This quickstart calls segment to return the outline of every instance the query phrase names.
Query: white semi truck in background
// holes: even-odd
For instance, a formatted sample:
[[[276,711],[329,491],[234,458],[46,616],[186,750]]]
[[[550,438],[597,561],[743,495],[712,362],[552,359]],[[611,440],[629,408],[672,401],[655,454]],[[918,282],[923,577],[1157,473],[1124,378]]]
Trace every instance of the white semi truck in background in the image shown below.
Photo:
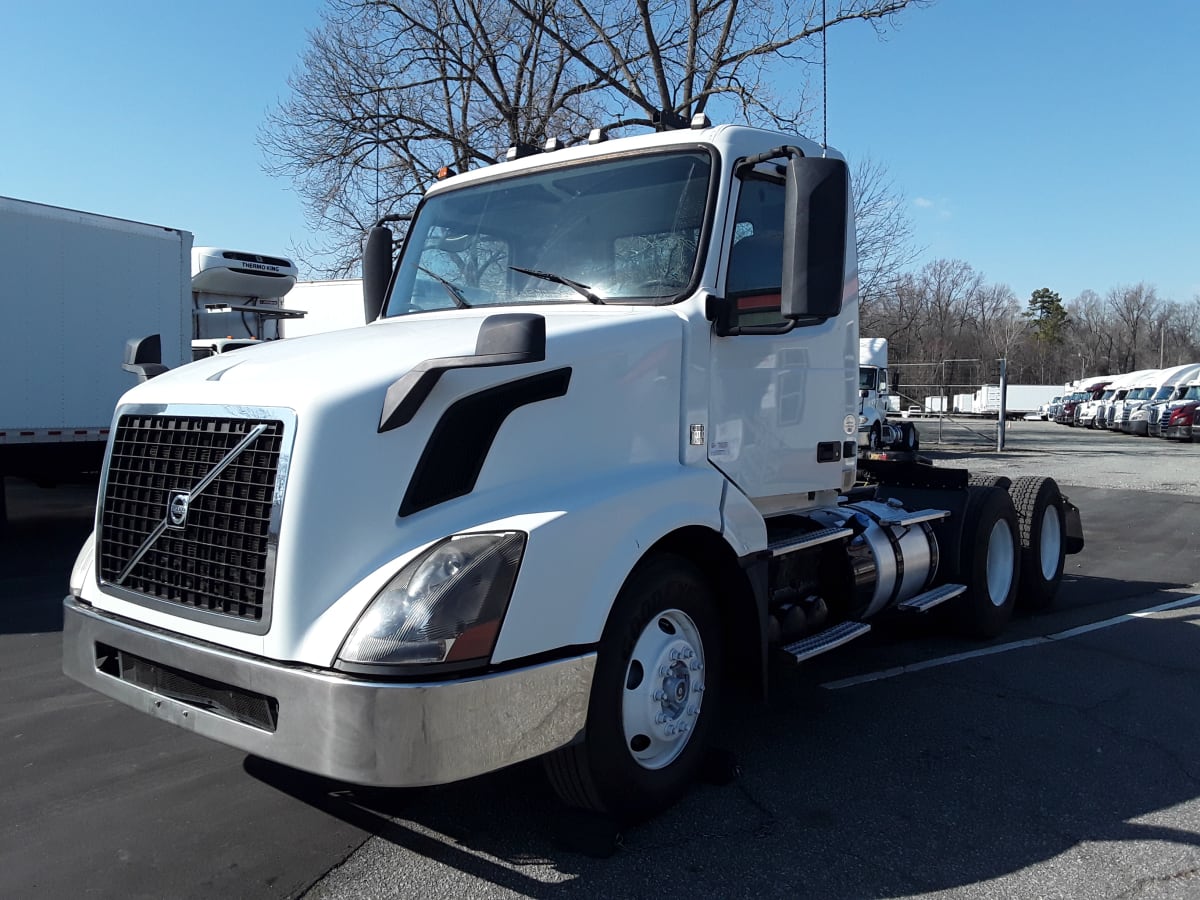
[[[150,377],[121,398],[100,486],[95,531],[78,555],[64,607],[63,670],[71,677],[148,714],[285,765],[364,785],[416,786],[456,781],[542,755],[552,784],[567,803],[623,819],[649,816],[677,799],[700,770],[722,706],[763,696],[771,656],[796,664],[868,633],[877,622],[940,607],[968,635],[998,635],[1018,602],[1040,607],[1054,599],[1067,553],[1083,547],[1079,515],[1050,478],[1018,478],[1006,486],[972,486],[966,470],[859,458],[860,377],[855,239],[847,165],[837,154],[803,138],[698,121],[691,128],[528,154],[437,182],[416,209],[395,266],[387,228],[372,229],[363,266],[370,325],[259,346]],[[128,362],[155,375],[153,359]]]
[[[888,420],[888,413],[897,411],[899,396],[888,369],[888,341],[884,338],[859,338],[859,397],[858,442],[870,452],[885,450],[896,450],[914,453],[919,450],[919,431],[914,423],[905,421],[897,422]]]
[[[174,367],[192,360],[192,338],[262,337],[264,328],[279,316],[277,300],[295,282],[296,270],[290,261],[215,248],[194,248],[190,232],[0,196],[0,374],[6,390],[0,402],[0,524],[4,518],[4,476],[25,477],[46,486],[100,471],[114,404],[133,382],[115,363],[131,335],[158,334],[158,353],[165,366]]]

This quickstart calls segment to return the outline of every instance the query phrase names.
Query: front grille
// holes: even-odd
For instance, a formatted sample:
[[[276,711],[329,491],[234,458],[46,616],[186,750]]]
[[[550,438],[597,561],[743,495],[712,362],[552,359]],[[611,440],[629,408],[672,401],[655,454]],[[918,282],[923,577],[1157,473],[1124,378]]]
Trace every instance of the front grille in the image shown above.
[[[98,544],[100,577],[106,583],[170,605],[230,617],[251,624],[262,622],[266,613],[271,518],[284,429],[281,420],[156,414],[122,414],[112,434],[112,448],[102,502]],[[266,429],[196,494],[194,489],[260,424]],[[172,523],[168,518],[173,499],[180,506],[180,496],[188,500],[185,519]]]

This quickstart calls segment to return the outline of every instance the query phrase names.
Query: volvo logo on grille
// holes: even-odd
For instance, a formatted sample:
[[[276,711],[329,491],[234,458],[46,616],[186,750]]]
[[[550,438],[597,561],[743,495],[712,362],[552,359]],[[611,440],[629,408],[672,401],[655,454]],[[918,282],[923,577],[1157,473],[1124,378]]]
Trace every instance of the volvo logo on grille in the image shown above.
[[[185,527],[187,519],[189,507],[189,495],[182,493],[176,493],[171,496],[168,508],[168,523],[171,528],[181,528]]]

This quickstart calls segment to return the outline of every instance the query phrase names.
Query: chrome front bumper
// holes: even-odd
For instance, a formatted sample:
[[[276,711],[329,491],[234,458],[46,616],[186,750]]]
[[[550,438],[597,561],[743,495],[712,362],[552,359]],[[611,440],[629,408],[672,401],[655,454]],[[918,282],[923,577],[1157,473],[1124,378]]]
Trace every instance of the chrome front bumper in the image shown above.
[[[64,602],[63,672],[71,678],[139,710],[241,750],[309,772],[356,784],[400,787],[447,783],[498,769],[551,751],[575,741],[584,728],[596,656],[592,653],[515,670],[460,679],[422,683],[381,682],[308,667],[283,664],[197,642],[97,611],[68,596]],[[113,650],[138,657],[175,673],[274,701],[277,707],[272,730],[240,721],[201,702],[193,702],[133,683],[98,666]]]

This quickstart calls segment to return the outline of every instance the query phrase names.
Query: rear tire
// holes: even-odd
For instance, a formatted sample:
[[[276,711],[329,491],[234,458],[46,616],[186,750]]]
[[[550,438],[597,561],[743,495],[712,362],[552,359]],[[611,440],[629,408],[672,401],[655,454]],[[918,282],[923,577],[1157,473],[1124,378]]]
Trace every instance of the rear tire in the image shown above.
[[[1008,490],[1013,481],[1006,476],[1000,475],[969,475],[968,482],[969,486],[984,487],[999,487],[1003,489]]]
[[[544,758],[549,781],[566,804],[603,813],[622,821],[638,821],[654,815],[678,801],[699,773],[717,712],[723,657],[720,631],[712,594],[696,567],[680,556],[660,554],[647,558],[635,568],[620,591],[600,642],[583,742],[556,751]]]
[[[1014,480],[1009,490],[1017,513],[1020,529],[1020,582],[1019,605],[1031,609],[1045,609],[1053,603],[1060,584],[1065,562],[1065,516],[1062,508],[1061,493],[1053,478],[1024,475]]]
[[[1018,518],[1009,494],[1001,487],[970,486],[965,510],[958,569],[959,580],[967,586],[967,590],[956,602],[954,610],[959,630],[967,636],[983,639],[995,638],[1004,629],[1012,615],[1015,605],[1020,574],[1019,533]]]

